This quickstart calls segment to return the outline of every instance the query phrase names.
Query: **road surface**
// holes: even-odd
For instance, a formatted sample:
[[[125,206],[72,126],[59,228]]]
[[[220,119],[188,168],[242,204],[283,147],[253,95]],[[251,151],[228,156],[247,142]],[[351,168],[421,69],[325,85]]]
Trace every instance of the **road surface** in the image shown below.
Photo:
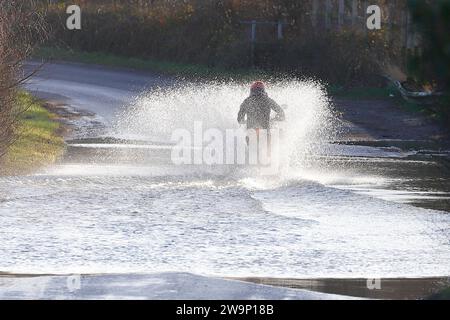
[[[119,109],[127,105],[134,96],[145,90],[151,89],[160,86],[165,86],[174,81],[163,76],[140,72],[121,69],[108,68],[100,66],[79,64],[75,63],[55,63],[42,65],[38,62],[30,62],[25,65],[25,71],[30,72],[34,70],[39,69],[38,73],[28,81],[25,87],[29,90],[33,92],[39,97],[59,100],[77,109],[89,111],[94,113],[106,121],[111,121],[113,117]]]
[[[217,277],[252,278],[382,278],[447,277],[450,264],[449,227],[449,175],[442,158],[449,152],[429,146],[403,145],[405,141],[377,140],[373,130],[355,125],[347,127],[371,137],[371,143],[344,141],[322,90],[315,83],[292,81],[271,85],[269,94],[282,104],[288,104],[286,130],[299,141],[290,145],[289,170],[274,176],[262,176],[245,167],[197,165],[177,166],[170,161],[170,145],[160,142],[176,128],[192,128],[194,121],[202,120],[206,127],[223,129],[236,126],[236,115],[239,104],[248,93],[248,87],[237,84],[186,84],[179,88],[170,80],[146,73],[77,64],[59,63],[47,66],[25,86],[39,96],[56,100],[74,110],[86,110],[71,124],[79,130],[102,125],[102,131],[82,131],[68,137],[68,151],[61,161],[32,175],[0,178],[0,270],[14,274],[118,274],[130,278],[130,292],[136,285],[134,274],[139,273],[166,279],[166,272],[189,273],[208,277],[213,284]],[[13,278],[6,281],[0,291],[9,296],[7,282],[13,287],[19,283]],[[280,297],[280,291],[274,292],[263,297]],[[329,138],[333,132],[340,144]],[[105,284],[100,276],[94,283]]]

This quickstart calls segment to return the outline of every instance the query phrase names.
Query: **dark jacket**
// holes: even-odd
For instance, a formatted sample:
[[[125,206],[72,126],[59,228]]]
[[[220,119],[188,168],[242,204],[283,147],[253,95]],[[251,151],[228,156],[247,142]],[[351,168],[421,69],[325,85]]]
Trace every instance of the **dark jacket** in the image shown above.
[[[238,115],[238,122],[241,124],[247,123],[247,128],[250,129],[250,128],[254,129],[258,128],[265,129],[270,129],[270,117],[271,109],[277,113],[277,119],[281,121],[285,120],[285,115],[283,110],[273,99],[269,98],[265,92],[257,92],[259,93],[254,93],[244,100],[240,107]]]

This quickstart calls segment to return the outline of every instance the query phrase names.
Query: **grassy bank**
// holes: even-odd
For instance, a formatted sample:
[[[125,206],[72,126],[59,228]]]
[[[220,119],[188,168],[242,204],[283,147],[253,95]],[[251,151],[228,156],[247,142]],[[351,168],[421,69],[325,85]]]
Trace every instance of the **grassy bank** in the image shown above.
[[[54,162],[62,153],[64,146],[64,141],[62,137],[62,131],[61,124],[57,121],[56,116],[43,107],[41,103],[35,99],[29,94],[24,92],[20,92],[17,99],[18,103],[23,107],[28,109],[21,115],[17,129],[17,137],[3,160],[0,170],[0,174],[12,174],[29,173],[37,168]]]
[[[267,74],[262,71],[250,69],[230,69],[214,67],[209,67],[205,65],[195,64],[180,63],[150,59],[120,56],[114,54],[98,52],[83,52],[70,49],[51,47],[42,47],[34,54],[34,58],[47,60],[76,62],[106,66],[127,68],[142,71],[149,71],[157,73],[191,79],[214,80],[249,80],[257,78],[267,78]]]

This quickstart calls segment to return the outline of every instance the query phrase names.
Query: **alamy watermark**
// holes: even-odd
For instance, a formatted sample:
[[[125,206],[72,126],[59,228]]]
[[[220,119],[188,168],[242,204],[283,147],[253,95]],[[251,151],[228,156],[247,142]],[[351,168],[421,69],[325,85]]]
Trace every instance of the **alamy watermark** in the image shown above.
[[[366,285],[369,290],[381,290],[381,279],[377,278],[370,278],[368,279],[367,280]]]
[[[370,15],[367,19],[366,25],[369,30],[380,30],[381,28],[381,17],[382,19],[381,12],[381,8],[377,5],[369,5],[367,9],[366,13]]]
[[[69,292],[73,293],[81,289],[81,275],[77,274],[73,275],[71,275],[67,277],[66,281],[66,285]]]
[[[186,129],[177,129],[172,132],[171,141],[176,145],[172,148],[171,155],[172,163],[176,165],[245,165],[256,166],[260,169],[262,174],[276,174],[279,169],[279,159],[281,130],[278,128],[262,129],[252,128],[246,130],[240,129],[230,129],[222,130],[215,128],[210,128],[204,129],[202,121],[194,121],[193,132]]]
[[[368,5],[366,12],[369,16],[366,21],[366,25],[369,30],[381,30],[382,12],[380,6],[376,5]],[[71,5],[67,7],[66,12],[69,15],[66,21],[66,26],[68,30],[81,30],[82,24],[81,26],[82,19],[80,6],[76,5]]]
[[[77,5],[71,5],[67,7],[66,12],[69,16],[66,21],[66,25],[67,29],[72,30],[81,30],[81,8]]]

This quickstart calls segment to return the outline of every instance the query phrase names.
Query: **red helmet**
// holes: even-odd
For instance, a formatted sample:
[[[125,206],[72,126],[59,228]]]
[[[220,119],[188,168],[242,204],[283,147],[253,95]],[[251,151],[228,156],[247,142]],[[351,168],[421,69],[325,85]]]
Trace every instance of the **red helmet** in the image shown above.
[[[265,90],[265,86],[263,82],[261,81],[258,81],[254,82],[251,86],[251,91],[253,91],[258,90],[263,91]]]

